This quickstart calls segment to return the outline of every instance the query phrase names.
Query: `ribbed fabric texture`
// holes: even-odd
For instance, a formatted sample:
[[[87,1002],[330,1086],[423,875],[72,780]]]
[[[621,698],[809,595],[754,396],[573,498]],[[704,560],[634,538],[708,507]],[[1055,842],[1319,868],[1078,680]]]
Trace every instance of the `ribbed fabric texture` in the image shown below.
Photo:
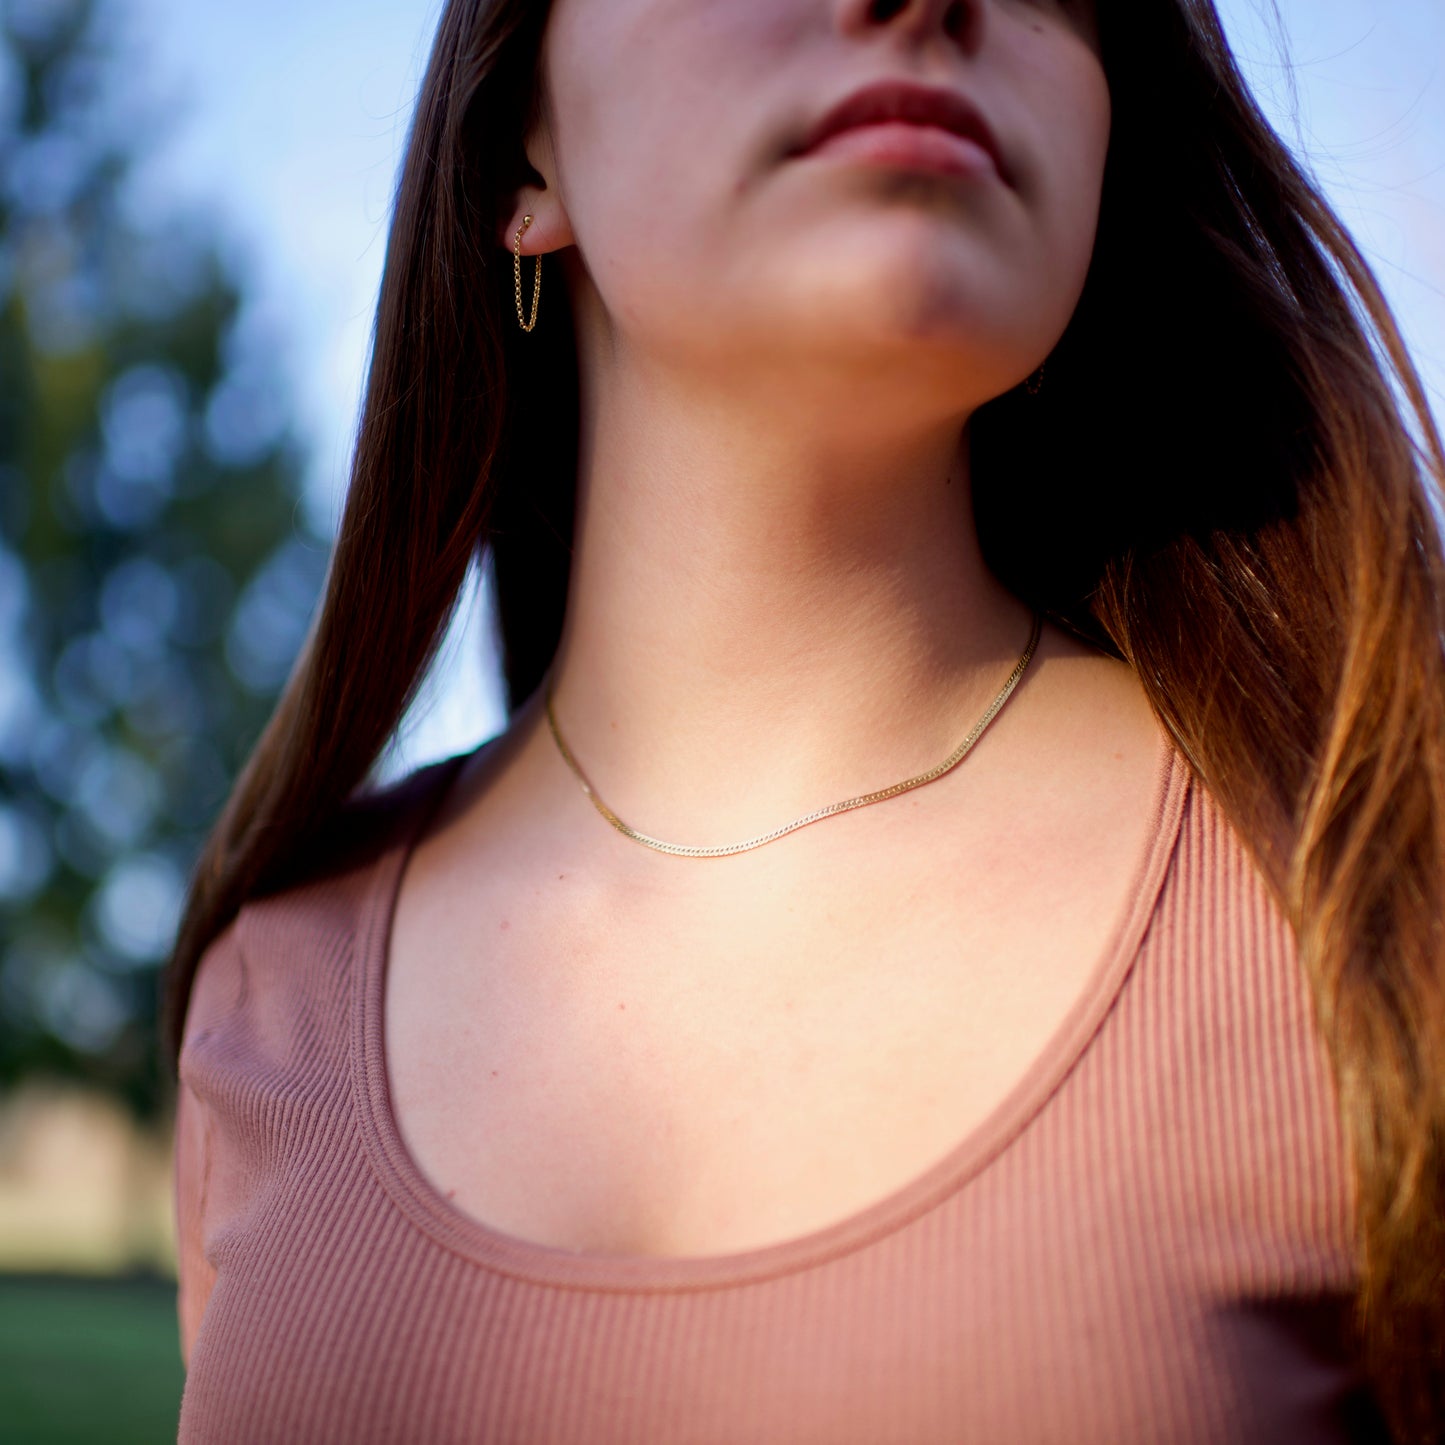
[[[487,1442],[491,1445],[1091,1445],[1385,1440],[1347,1339],[1352,1201],[1332,1084],[1289,930],[1219,807],[1166,744],[1156,787],[1156,825],[1128,907],[1084,997],[994,1116],[923,1176],[847,1220],[802,1238],[737,1255],[695,1259],[582,1256],[509,1237],[455,1210],[411,1161],[389,1106],[381,1026],[387,936],[397,885],[413,842],[464,758],[424,768],[368,803],[351,825],[352,861],[247,905],[203,957],[182,1047],[176,1182],[182,1339],[192,1342],[179,1431],[184,1445]]]

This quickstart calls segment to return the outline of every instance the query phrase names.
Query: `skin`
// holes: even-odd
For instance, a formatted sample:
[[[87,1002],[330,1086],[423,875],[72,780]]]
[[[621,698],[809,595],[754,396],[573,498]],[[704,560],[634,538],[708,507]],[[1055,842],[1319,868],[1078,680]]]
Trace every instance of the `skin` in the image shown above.
[[[969,512],[966,431],[972,409],[1027,377],[1055,344],[1078,301],[1093,244],[1109,125],[1109,98],[1086,6],[989,0],[954,7],[923,0],[871,21],[861,0],[557,0],[544,41],[548,115],[526,144],[542,183],[519,192],[505,247],[527,213],[523,251],[550,255],[537,325],[568,303],[577,319],[584,409],[574,570],[555,674],[562,732],[601,796],[634,827],[676,843],[732,844],[823,806],[915,776],[949,756],[995,696],[1028,639],[1030,615],[982,566]],[[1107,952],[1152,832],[1163,740],[1133,672],[1047,626],[1025,678],[963,763],[934,782],[726,859],[676,858],[637,845],[599,818],[553,744],[537,691],[455,781],[404,871],[389,941],[384,1029],[393,1108],[418,1167],[463,1214],[533,1243],[612,1254],[715,1254],[764,1245],[830,1224],[918,1175],[997,1109],[1065,1020]],[[1001,138],[1015,185],[784,156],[814,119],[862,83],[911,76],[969,93]]]
[[[563,642],[554,666],[558,720],[601,795],[637,828],[679,842],[736,841],[831,801],[911,776],[948,755],[1000,686],[1028,638],[1029,614],[982,566],[968,506],[967,421],[974,408],[1020,382],[1048,355],[1078,303],[1095,235],[1111,110],[1090,5],[1043,0],[963,3],[951,28],[943,0],[914,0],[887,20],[869,19],[863,0],[727,0],[556,0],[544,40],[544,120],[527,139],[528,156],[545,184],[520,191],[501,245],[531,213],[521,252],[554,255],[538,317],[560,304],[559,269],[578,325],[583,405],[576,558]],[[908,77],[966,92],[992,122],[1016,184],[785,155],[816,117],[863,82]]]

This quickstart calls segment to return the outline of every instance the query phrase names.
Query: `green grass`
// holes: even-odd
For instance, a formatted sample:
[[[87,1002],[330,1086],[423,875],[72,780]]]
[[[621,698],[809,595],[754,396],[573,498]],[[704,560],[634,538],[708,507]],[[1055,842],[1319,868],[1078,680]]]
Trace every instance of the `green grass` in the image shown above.
[[[0,1437],[10,1445],[154,1445],[175,1440],[183,1373],[179,1352],[174,1283],[151,1277],[108,1279],[5,1275],[0,1280]]]

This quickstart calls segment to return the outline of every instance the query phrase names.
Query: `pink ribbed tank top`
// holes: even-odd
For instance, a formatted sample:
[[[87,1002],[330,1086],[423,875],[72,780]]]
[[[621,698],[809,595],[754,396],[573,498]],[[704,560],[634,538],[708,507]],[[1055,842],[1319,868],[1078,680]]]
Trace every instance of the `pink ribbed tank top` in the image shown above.
[[[1126,909],[1075,1008],[994,1114],[925,1173],[842,1222],[773,1246],[702,1259],[584,1255],[512,1238],[456,1210],[411,1159],[390,1107],[381,1026],[390,916],[410,850],[466,756],[426,767],[347,812],[347,853],[311,878],[248,904],[202,958],[181,1052],[176,1168],[182,1341],[191,1345],[179,1434],[184,1445],[370,1445],[374,1442],[512,1445],[1086,1445],[1386,1440],[1346,1335],[1352,1200],[1333,1088],[1288,927],[1216,803],[1165,741],[1155,790],[1153,826]]]

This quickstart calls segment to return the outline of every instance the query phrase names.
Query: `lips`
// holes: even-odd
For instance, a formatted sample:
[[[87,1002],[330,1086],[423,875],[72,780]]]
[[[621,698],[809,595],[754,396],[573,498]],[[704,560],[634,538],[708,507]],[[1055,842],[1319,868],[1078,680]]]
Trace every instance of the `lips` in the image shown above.
[[[942,129],[975,142],[989,154],[1001,178],[1012,186],[1011,174],[998,143],[985,117],[969,99],[954,91],[902,81],[883,81],[866,86],[846,97],[818,119],[793,153],[799,155],[812,151],[830,137],[851,129],[889,121]]]

